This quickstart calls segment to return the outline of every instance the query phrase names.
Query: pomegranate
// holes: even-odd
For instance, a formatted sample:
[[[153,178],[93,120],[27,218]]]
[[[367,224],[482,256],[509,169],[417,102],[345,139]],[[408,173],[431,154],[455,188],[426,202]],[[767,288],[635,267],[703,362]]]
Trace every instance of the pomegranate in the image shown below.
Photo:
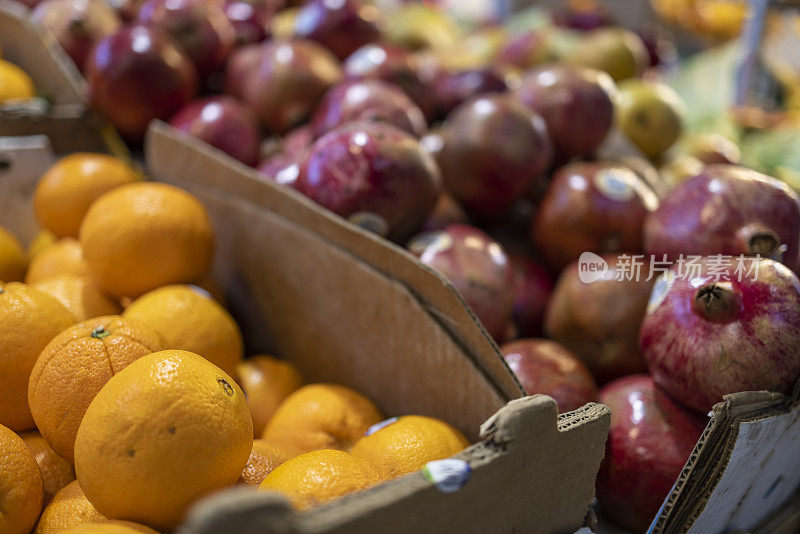
[[[587,368],[574,354],[558,343],[544,339],[519,339],[500,346],[500,352],[519,381],[527,395],[542,394],[552,397],[556,402],[561,413],[571,411],[597,399],[598,391],[595,381]]]
[[[500,341],[504,339],[511,317],[514,296],[513,291],[513,274],[508,257],[501,245],[480,229],[464,224],[454,224],[442,230],[425,232],[412,239],[407,248],[419,258],[422,263],[438,271],[448,278],[491,336]]]
[[[800,280],[784,265],[768,259],[738,258],[726,261],[718,257],[702,257],[692,268],[690,262],[675,265],[670,271],[661,275],[653,290],[640,334],[642,352],[650,372],[657,384],[688,407],[705,413],[726,394],[742,391],[763,390],[790,393],[800,374]]]
[[[603,513],[615,522],[634,533],[644,533],[656,515],[690,456],[707,423],[706,418],[694,413],[677,403],[655,385],[652,378],[646,375],[634,375],[621,378],[609,383],[600,390],[599,401],[609,407],[612,412],[609,434],[606,444],[606,453],[598,475],[596,486],[597,497]]]
[[[453,224],[463,223],[465,224],[469,222],[466,212],[462,206],[450,195],[446,192],[442,191],[433,210],[421,229],[426,230],[441,230]]]
[[[224,87],[224,91],[228,94],[240,99],[244,99],[244,87],[246,82],[258,65],[263,55],[264,47],[258,44],[248,44],[237,49],[230,55],[226,65]]]
[[[526,70],[530,68],[543,63],[551,59],[552,52],[545,36],[543,32],[537,31],[529,31],[520,34],[509,39],[500,51],[498,55],[498,62],[521,70]]]
[[[378,21],[379,10],[374,6],[365,4],[358,0],[309,0],[298,12],[294,23],[295,36],[316,41],[330,50],[342,60],[346,58],[361,46],[377,41],[380,36]]]
[[[541,336],[543,329],[543,321],[546,309],[554,287],[554,282],[548,270],[530,257],[517,254],[511,254],[511,261],[514,272],[516,295],[513,316],[519,335],[526,337]]]
[[[312,126],[307,124],[296,128],[288,132],[283,138],[281,145],[281,150],[287,156],[299,162],[304,159],[308,151],[311,147],[315,139]]]
[[[701,174],[680,183],[662,202],[659,208],[647,218],[644,229],[644,244],[646,252],[660,257],[665,254],[674,262],[680,254],[695,255],[758,255],[780,261],[796,272],[800,266],[800,198],[783,182],[742,167],[719,164],[707,166]]]
[[[284,2],[280,0],[226,0],[223,7],[224,12],[234,29],[236,46],[263,42],[269,35],[268,26],[275,13],[282,8]]]
[[[438,78],[434,86],[440,115],[445,117],[454,109],[469,99],[475,96],[488,93],[502,93],[508,91],[510,74],[496,67],[484,67],[484,68],[443,73]]]

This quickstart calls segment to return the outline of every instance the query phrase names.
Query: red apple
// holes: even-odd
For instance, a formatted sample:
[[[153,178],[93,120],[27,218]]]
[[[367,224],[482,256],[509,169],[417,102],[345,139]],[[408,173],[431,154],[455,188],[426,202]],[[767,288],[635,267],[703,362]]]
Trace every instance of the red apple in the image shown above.
[[[88,56],[92,48],[100,39],[116,32],[121,26],[120,18],[112,6],[104,0],[47,0],[37,5],[35,10],[30,15],[30,19],[49,29],[65,51],[79,68],[83,70]]]
[[[464,209],[451,195],[444,191],[442,191],[439,196],[436,205],[424,224],[421,230],[441,230],[451,225],[461,223],[465,224],[469,222],[468,217]]]
[[[661,203],[660,207],[647,218],[644,229],[644,243],[646,252],[660,257],[665,254],[674,262],[681,254],[690,255],[758,255],[780,261],[796,272],[800,266],[800,199],[795,192],[782,182],[749,169],[730,165],[710,165],[702,173],[679,184]]]
[[[545,314],[545,331],[549,337],[562,344],[578,356],[588,367],[597,381],[601,384],[620,376],[645,371],[645,365],[639,349],[638,338],[654,279],[650,279],[650,264],[641,260],[634,261],[616,256],[607,255],[595,261],[607,263],[607,270],[588,272],[585,261],[583,271],[579,262],[571,264],[559,276]],[[638,277],[632,265],[639,265]]]
[[[742,391],[763,390],[790,393],[800,373],[800,282],[794,273],[783,265],[768,259],[745,258],[721,261],[719,257],[702,257],[696,264],[698,269],[691,268],[689,263],[678,264],[660,277],[654,288],[640,334],[642,352],[652,375],[657,384],[688,407],[705,413],[726,394]]]
[[[255,63],[250,69],[250,73],[239,87],[245,102],[255,110],[264,126],[273,133],[284,133],[308,119],[328,89],[340,81],[343,74],[336,59],[322,46],[310,41],[299,40],[290,42],[276,41],[268,42],[261,45],[260,56],[256,62],[248,56],[239,59],[243,67]]]
[[[597,478],[596,489],[602,512],[616,523],[634,533],[644,533],[657,514],[663,502],[669,494],[707,424],[706,418],[694,413],[677,403],[655,385],[651,377],[643,374],[619,378],[600,389],[599,400],[610,408],[612,412],[609,434],[606,444],[606,453]]]
[[[235,41],[235,30],[223,11],[221,2],[206,0],[149,0],[139,9],[138,22],[168,32],[175,38],[194,63],[199,75],[203,79],[222,66],[233,48]]]
[[[598,70],[562,65],[551,65],[535,69],[524,77],[520,86],[515,92],[515,96],[532,110],[540,114],[545,120],[555,148],[557,162],[563,163],[576,156],[591,156],[608,135],[613,124],[614,106],[612,99],[616,89],[612,78],[607,74]]]
[[[519,339],[500,346],[500,352],[519,381],[527,395],[542,394],[552,397],[557,403],[559,412],[568,412],[579,408],[589,402],[596,401],[598,392],[597,386],[588,369],[574,354],[558,343],[544,339]]]
[[[495,67],[485,67],[483,68],[442,73],[438,78],[434,86],[440,115],[445,117],[454,109],[469,99],[478,95],[489,93],[502,93],[508,91],[510,74],[499,68]]]
[[[328,91],[315,113],[312,120],[314,135],[319,137],[341,125],[351,122],[362,121],[385,121],[417,137],[423,136],[427,129],[427,123],[422,112],[401,89],[391,84],[378,80],[362,80],[360,81],[346,81]]]
[[[554,282],[548,270],[530,257],[516,254],[511,254],[512,267],[514,271],[516,295],[513,315],[517,330],[520,335],[525,337],[538,336],[542,334],[545,311],[554,287]]]
[[[258,162],[260,138],[257,119],[251,110],[230,96],[220,95],[193,101],[179,110],[170,121],[171,125],[202,140],[226,153],[230,156],[248,165],[254,166]]]
[[[445,186],[451,194],[463,203],[469,212],[483,218],[496,218],[505,214],[517,199],[521,198],[550,165],[552,154],[552,147],[543,119],[509,97],[496,95],[478,97],[460,106],[448,117],[442,132],[444,143],[438,157]]]
[[[136,144],[143,139],[150,121],[154,119],[167,119],[179,108],[191,100],[197,92],[198,83],[196,70],[190,60],[167,33],[143,26],[129,26],[99,41],[88,58],[86,70],[88,82],[88,98],[92,108],[110,119],[125,138]]]
[[[496,242],[487,234],[478,228],[462,224],[455,224],[441,230],[425,232],[417,236],[409,242],[408,249],[419,258],[422,263],[438,271],[448,278],[491,336],[500,341],[504,340],[511,317],[514,296],[513,289],[513,274],[508,257],[500,244]]]
[[[380,33],[378,22],[379,10],[374,6],[365,4],[358,0],[309,0],[297,13],[294,26],[295,33],[298,37],[313,40],[326,47],[343,60],[360,47],[378,40]]]
[[[422,149],[417,139],[390,124],[379,122],[358,122],[348,124],[330,132],[315,142],[303,163],[295,187],[321,205],[357,224],[365,226],[396,241],[404,240],[417,231],[433,209],[440,191],[440,177],[434,159]]]
[[[642,227],[648,214],[658,207],[658,198],[652,190],[635,172],[624,166],[608,162],[578,162],[566,165],[555,173],[530,227],[532,239],[551,268],[559,270],[578,258],[582,253],[587,251],[599,254],[617,252],[642,253],[643,249]]]
[[[283,0],[226,0],[223,7],[224,12],[234,29],[236,46],[263,42],[269,35],[268,26],[273,16],[283,7]]]

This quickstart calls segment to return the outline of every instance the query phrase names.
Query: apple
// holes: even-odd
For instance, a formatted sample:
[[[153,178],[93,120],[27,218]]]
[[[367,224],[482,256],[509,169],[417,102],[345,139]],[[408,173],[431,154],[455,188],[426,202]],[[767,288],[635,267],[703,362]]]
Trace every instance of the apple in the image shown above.
[[[427,129],[427,123],[421,110],[402,90],[391,84],[378,80],[345,81],[328,91],[312,118],[314,136],[319,137],[341,125],[357,121],[385,121],[417,137],[423,136]]]
[[[444,191],[442,191],[439,196],[435,206],[423,225],[422,230],[441,230],[453,224],[457,224],[461,223],[465,224],[469,222],[467,214],[463,207],[451,195]]]
[[[46,0],[37,5],[30,16],[32,20],[49,29],[63,49],[80,69],[84,69],[86,60],[92,48],[100,39],[116,32],[122,25],[121,19],[113,7],[104,0]]]
[[[169,121],[172,126],[202,140],[247,165],[254,166],[258,161],[260,140],[258,123],[253,111],[232,97],[225,95],[217,95],[193,101],[181,108]]]
[[[557,403],[559,412],[573,411],[597,399],[598,391],[596,383],[586,366],[573,354],[563,346],[553,341],[545,339],[520,339],[501,345],[500,351],[508,365],[519,381],[527,395],[542,394],[552,397]]]
[[[520,86],[514,93],[516,97],[532,110],[544,118],[554,145],[557,162],[565,162],[575,156],[592,156],[606,138],[613,125],[615,85],[610,76],[602,71],[565,65],[551,65],[534,69],[524,77]]]
[[[543,119],[512,98],[504,95],[483,95],[458,106],[448,118],[442,130],[444,143],[438,157],[445,186],[451,194],[464,204],[469,212],[481,218],[496,218],[505,214],[515,201],[523,196],[548,168],[552,158],[552,145]]]
[[[169,35],[159,30],[139,25],[127,27],[99,41],[87,60],[88,100],[92,108],[109,119],[126,139],[134,143],[141,142],[152,119],[168,119],[175,111],[193,98],[198,90],[197,72],[191,61]]]
[[[308,119],[328,89],[341,81],[342,71],[335,57],[323,47],[314,42],[305,40],[298,40],[289,42],[279,41],[267,42],[261,45],[260,56],[255,62],[247,57],[240,59],[244,66],[255,64],[239,86],[244,101],[254,109],[265,127],[272,133],[284,133]]]
[[[666,254],[674,262],[680,254],[693,255],[758,255],[780,261],[796,272],[800,266],[800,199],[794,191],[782,182],[749,169],[730,165],[718,164],[705,167],[702,173],[679,184],[661,203],[660,207],[647,217],[644,228],[644,243],[646,252],[661,257]]]
[[[382,122],[356,122],[347,124],[328,133],[315,142],[301,166],[295,187],[314,201],[356,224],[369,228],[396,241],[405,240],[419,229],[433,209],[440,192],[440,176],[433,157],[422,149],[417,139],[390,124]]]
[[[268,26],[272,18],[283,5],[283,0],[226,0],[223,6],[223,10],[234,29],[236,46],[263,42],[269,35]]]
[[[222,66],[233,48],[236,35],[234,27],[224,13],[221,2],[206,0],[149,0],[139,9],[138,22],[168,32],[175,38],[194,63],[202,80]]]
[[[614,255],[606,255],[594,260],[601,265],[604,261],[608,270],[589,271],[588,262],[581,263],[576,262],[567,267],[560,275],[547,307],[544,324],[547,335],[577,355],[588,367],[597,381],[602,384],[620,376],[645,371],[645,365],[639,348],[638,337],[655,277],[650,277],[650,263],[642,260],[635,261]],[[640,271],[636,277],[634,265],[638,265]]]
[[[416,255],[422,263],[438,271],[449,279],[464,300],[483,325],[490,336],[501,342],[505,337],[511,317],[514,297],[513,284],[513,273],[509,259],[502,246],[481,230],[473,226],[462,224],[455,224],[440,230],[425,232],[414,237],[408,244],[409,251]]]
[[[628,167],[610,162],[577,162],[569,164],[557,170],[531,223],[531,235],[534,242],[551,268],[558,271],[587,251],[599,254],[616,252],[643,253],[642,227],[648,214],[656,209],[659,203],[657,196],[641,177]]]
[[[543,333],[543,322],[546,309],[554,288],[554,281],[548,270],[535,260],[527,256],[519,254],[511,254],[511,262],[514,273],[516,295],[514,305],[513,317],[519,335],[526,337],[539,336]]]
[[[656,386],[648,375],[633,375],[620,378],[607,384],[600,390],[599,401],[611,409],[611,424],[607,441],[605,457],[601,465],[596,484],[597,497],[604,515],[633,533],[645,533],[677,479],[707,424],[706,418],[683,407]]]
[[[701,257],[695,270],[688,265],[677,265],[660,277],[654,288],[640,334],[642,352],[652,376],[657,384],[688,407],[705,413],[726,394],[742,391],[766,390],[789,394],[800,375],[800,282],[795,274],[784,265],[771,260],[746,257],[725,261],[712,257]]]
[[[452,72],[445,72],[440,75],[434,85],[440,116],[446,116],[454,109],[469,99],[478,95],[489,93],[505,93],[509,88],[511,75],[502,69],[495,67],[486,67],[482,68],[463,70]]]
[[[363,3],[359,0],[310,0],[303,5],[297,14],[294,23],[295,35],[301,38],[313,40],[328,48],[338,57],[343,60],[359,48],[364,45],[377,41],[380,36],[380,30],[378,22],[379,10],[374,6]]]

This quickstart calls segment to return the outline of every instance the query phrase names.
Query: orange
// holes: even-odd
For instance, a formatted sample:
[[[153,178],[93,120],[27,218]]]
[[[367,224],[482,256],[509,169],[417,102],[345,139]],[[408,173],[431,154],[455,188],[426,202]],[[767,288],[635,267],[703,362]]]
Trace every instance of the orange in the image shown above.
[[[0,280],[6,282],[18,282],[23,281],[28,265],[28,260],[24,250],[16,237],[4,228],[0,226]]]
[[[40,291],[20,283],[0,284],[0,423],[18,432],[34,428],[34,422],[28,406],[28,380],[37,358],[44,347],[58,334],[74,322],[70,313],[54,298]]]
[[[160,332],[169,348],[185,350],[199,354],[227,373],[233,376],[243,355],[243,344],[242,335],[237,324],[227,311],[206,292],[196,286],[180,285],[173,285],[157,289],[142,296],[129,305],[122,315],[142,322]]]
[[[269,356],[259,355],[245,360],[237,366],[237,372],[240,384],[247,396],[247,401],[253,420],[255,435],[261,435],[268,421],[279,405],[287,396],[302,386],[304,381],[296,367],[292,363]]]
[[[369,462],[344,451],[324,449],[306,453],[295,457],[278,466],[265,477],[258,489],[278,492],[284,494],[295,508],[302,510],[327,502],[353,492],[365,489],[380,482],[381,478],[379,473]]]
[[[19,434],[31,451],[38,465],[43,480],[44,496],[44,504],[47,505],[60,490],[75,479],[74,470],[71,463],[56,453],[37,430]]]
[[[388,419],[372,432],[362,438],[353,446],[351,453],[370,462],[379,468],[389,477],[396,477],[419,470],[428,462],[447,458],[461,451],[470,444],[461,432],[443,421],[433,418],[414,415]]]
[[[5,426],[0,425],[0,511],[0,531],[4,534],[28,534],[33,528],[42,509],[43,497],[43,486],[41,474],[32,453],[21,438]]]
[[[122,310],[120,304],[102,292],[98,286],[89,278],[71,274],[64,274],[51,277],[32,283],[31,286],[44,292],[55,298],[70,311],[75,321],[83,321],[95,317],[119,314]]]
[[[42,250],[32,259],[25,279],[26,283],[31,284],[55,276],[65,274],[71,274],[79,276],[85,276],[89,274],[88,267],[84,259],[80,244],[75,239],[65,238]]]
[[[247,463],[241,475],[241,482],[253,486],[258,487],[267,475],[291,456],[278,445],[262,440],[258,439],[253,441],[253,445],[251,453]]]
[[[36,527],[35,534],[57,534],[70,527],[85,523],[105,521],[107,519],[97,511],[85,496],[77,480],[75,480],[56,493],[52,500],[45,508]]]
[[[191,282],[203,278],[210,268],[213,254],[214,240],[211,226],[205,207],[191,194],[169,185],[149,182],[140,182],[119,187],[105,194],[91,205],[80,227],[80,239],[90,271],[102,288],[116,296],[136,297],[164,285]]]
[[[64,534],[158,534],[158,532],[144,525],[127,521],[104,521],[96,523],[87,523],[81,524],[64,531]]]
[[[28,254],[31,259],[36,256],[41,252],[57,242],[57,238],[49,231],[43,229],[38,232],[28,246]]]
[[[248,460],[253,444],[252,423],[243,393],[230,376],[200,356],[186,351],[168,350],[142,357],[111,378],[90,404],[80,426],[75,444],[75,465],[77,477],[86,495],[99,512],[109,518],[136,521],[164,530],[178,526],[193,503],[212,492],[236,484]]]
[[[5,60],[0,59],[0,104],[17,100],[28,99],[35,96],[35,90],[32,78],[19,67]]]
[[[113,156],[96,153],[74,153],[62,159],[52,166],[41,178],[34,193],[33,204],[36,217],[40,225],[58,237],[77,237],[81,223],[91,204],[104,194],[119,186],[139,181],[141,177],[135,170],[123,161]]]
[[[354,390],[340,385],[328,384],[312,384],[303,387],[288,396],[275,412],[267,424],[262,436],[264,439],[284,446],[296,455],[319,449],[333,449],[348,450],[364,433],[369,427],[383,419],[377,407],[367,398]]]
[[[59,455],[73,463],[75,437],[84,414],[95,396],[111,378],[140,357],[164,349],[164,342],[160,335],[143,324],[117,316],[105,316],[92,319],[73,325],[54,338],[42,351],[30,375],[28,391],[28,403],[36,424],[43,436]]]

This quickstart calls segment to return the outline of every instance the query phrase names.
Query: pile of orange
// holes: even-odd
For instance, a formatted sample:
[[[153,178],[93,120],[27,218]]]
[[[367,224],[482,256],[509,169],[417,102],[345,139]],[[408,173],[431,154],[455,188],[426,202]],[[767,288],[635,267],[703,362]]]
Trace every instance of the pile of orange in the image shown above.
[[[245,359],[241,329],[222,303],[225,299],[209,276],[215,243],[210,221],[202,202],[186,192],[168,185],[145,181],[137,171],[117,158],[98,154],[75,154],[61,160],[42,177],[34,194],[34,211],[42,229],[26,250],[10,232],[0,230],[0,533],[166,532],[180,525],[192,505],[209,494],[237,484],[281,493],[300,510],[420,469],[425,463],[454,455],[469,444],[460,432],[440,420],[417,416],[387,419],[370,399],[340,384],[306,384],[293,364],[264,354]]]

